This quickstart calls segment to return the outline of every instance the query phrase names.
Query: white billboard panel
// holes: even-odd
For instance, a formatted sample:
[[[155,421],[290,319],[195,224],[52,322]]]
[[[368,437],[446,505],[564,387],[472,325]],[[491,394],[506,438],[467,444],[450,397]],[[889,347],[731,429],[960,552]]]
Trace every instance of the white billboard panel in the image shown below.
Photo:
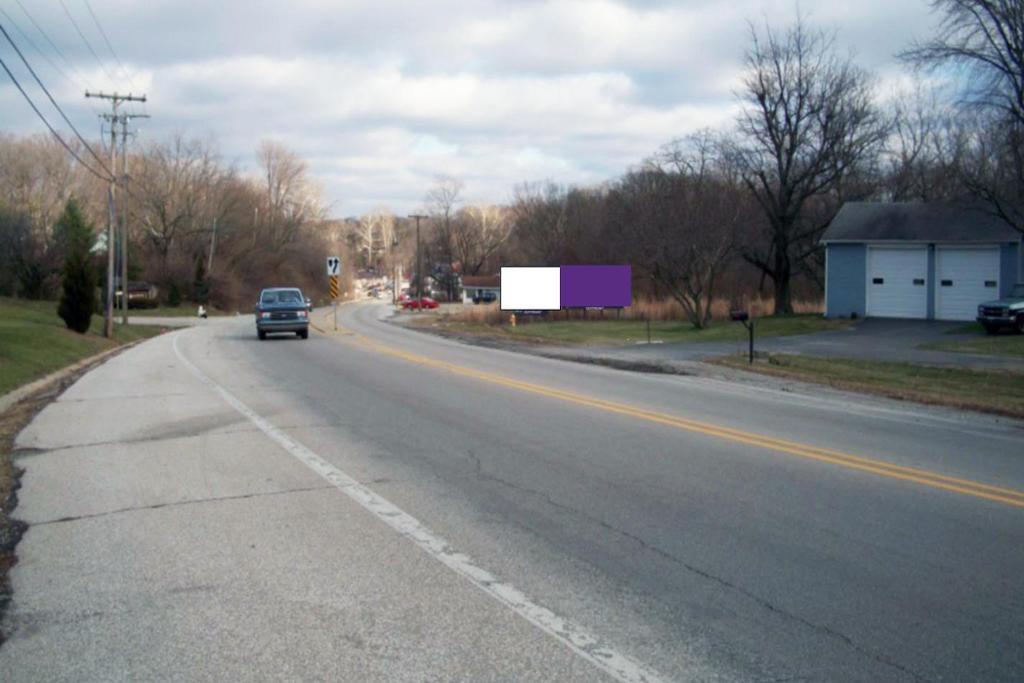
[[[560,269],[556,267],[501,267],[500,300],[502,310],[558,310],[560,306]]]

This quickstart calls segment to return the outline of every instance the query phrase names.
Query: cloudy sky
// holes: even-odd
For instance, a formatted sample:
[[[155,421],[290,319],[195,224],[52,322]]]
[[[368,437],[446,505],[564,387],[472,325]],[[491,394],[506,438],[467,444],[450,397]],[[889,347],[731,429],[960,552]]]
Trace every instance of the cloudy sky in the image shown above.
[[[222,157],[244,170],[253,168],[255,148],[261,139],[277,139],[307,159],[335,216],[357,215],[384,205],[399,214],[416,210],[439,174],[462,179],[466,201],[507,202],[517,184],[527,181],[598,182],[614,177],[668,141],[705,126],[728,126],[737,113],[736,97],[750,21],[784,27],[801,10],[813,25],[837,30],[840,45],[877,76],[879,93],[889,92],[907,76],[892,55],[915,39],[930,36],[936,21],[926,0],[793,1],[753,0],[518,1],[482,0],[400,2],[351,0],[0,0],[0,19],[80,131],[95,133],[99,104],[82,98],[82,88],[146,92],[151,119],[140,123],[142,140],[164,139],[176,132],[213,141]],[[44,127],[0,71],[0,131],[35,133]],[[6,42],[0,55],[41,106],[46,101]],[[115,60],[90,12],[91,8],[121,63]]]

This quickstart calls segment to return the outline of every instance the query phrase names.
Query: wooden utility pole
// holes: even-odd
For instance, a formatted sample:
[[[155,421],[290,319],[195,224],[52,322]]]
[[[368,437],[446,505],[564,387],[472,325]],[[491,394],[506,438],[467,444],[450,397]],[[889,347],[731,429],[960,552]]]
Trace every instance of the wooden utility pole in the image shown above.
[[[112,113],[102,115],[110,124],[110,161],[111,177],[108,190],[107,275],[104,314],[104,337],[111,338],[113,334],[114,298],[114,272],[115,228],[117,221],[116,202],[116,186],[118,182],[116,174],[117,139],[117,123],[126,125],[128,116],[117,112],[120,104],[127,101],[146,102],[146,96],[121,95],[117,93],[91,93],[86,90],[85,97],[111,100]],[[122,271],[121,282],[122,300],[125,306],[124,322],[127,322],[126,240],[122,240]]]
[[[429,217],[425,215],[413,214],[408,217],[416,220],[416,267],[417,289],[417,300],[420,302],[412,310],[418,310],[418,306],[422,306],[422,267],[421,252],[420,229],[420,220]]]
[[[122,324],[128,325],[128,307],[129,303],[128,280],[128,202],[123,200],[121,206],[121,245],[120,250],[122,299],[121,297]],[[127,138],[129,134],[128,124],[131,119],[138,118],[150,118],[149,115],[142,114],[136,115],[125,114],[121,118],[121,145],[122,183],[123,187],[127,192],[128,178]]]

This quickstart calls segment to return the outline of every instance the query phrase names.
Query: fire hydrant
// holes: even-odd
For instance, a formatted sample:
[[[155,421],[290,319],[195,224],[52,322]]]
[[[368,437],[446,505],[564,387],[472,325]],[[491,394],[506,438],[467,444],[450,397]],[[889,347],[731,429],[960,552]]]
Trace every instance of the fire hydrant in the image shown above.
[[[509,323],[512,328],[516,328],[516,317],[514,313],[511,313],[509,319]]]

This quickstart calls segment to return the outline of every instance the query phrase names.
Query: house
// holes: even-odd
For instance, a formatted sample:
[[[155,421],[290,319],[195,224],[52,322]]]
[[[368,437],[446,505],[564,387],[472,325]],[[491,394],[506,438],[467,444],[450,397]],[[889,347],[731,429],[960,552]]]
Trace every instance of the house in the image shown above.
[[[483,300],[488,301],[497,301],[500,297],[500,276],[463,276],[462,281],[463,295],[462,297],[463,303],[472,303]]]
[[[978,303],[1007,295],[1016,282],[1024,281],[1024,250],[1021,233],[981,208],[964,204],[907,202],[900,203],[851,202],[844,204],[823,235],[826,252],[826,317],[875,317],[950,320],[974,320]]]

